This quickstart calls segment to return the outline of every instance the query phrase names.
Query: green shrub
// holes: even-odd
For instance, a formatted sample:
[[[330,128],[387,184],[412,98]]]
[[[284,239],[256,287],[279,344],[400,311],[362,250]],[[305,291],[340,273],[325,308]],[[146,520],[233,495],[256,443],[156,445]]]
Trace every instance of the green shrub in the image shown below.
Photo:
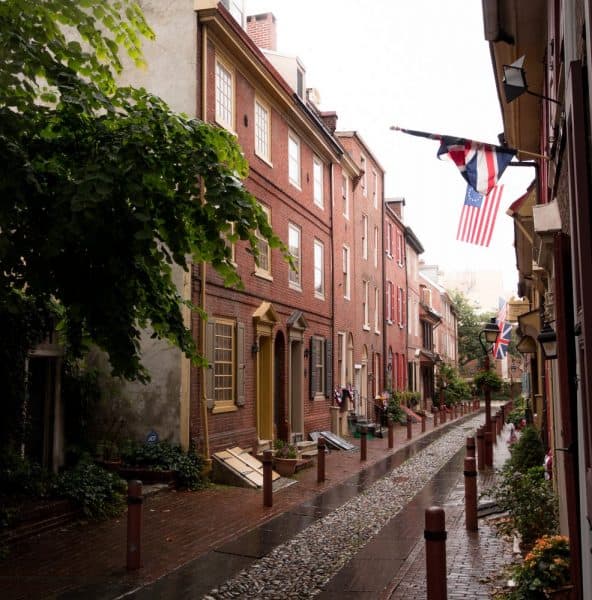
[[[54,478],[52,474],[42,469],[39,464],[31,462],[12,450],[6,449],[0,453],[0,489],[2,494],[19,496],[22,495],[38,497],[42,497],[47,494]]]
[[[473,383],[480,394],[484,394],[486,386],[493,392],[499,391],[502,387],[502,380],[497,374],[497,373],[491,370],[485,370],[478,373],[473,379]]]
[[[521,472],[526,472],[529,468],[542,466],[545,458],[545,450],[538,430],[534,426],[530,425],[524,428],[521,433],[517,442],[511,446],[511,456],[508,462],[508,467]]]
[[[537,539],[545,535],[552,535],[557,533],[558,521],[558,509],[557,500],[552,488],[550,481],[545,480],[543,467],[533,467],[524,472],[516,471],[507,463],[501,471],[499,484],[492,489],[490,494],[501,510],[508,513],[507,518],[500,521],[497,525],[498,531],[503,535],[520,535],[522,552],[529,550]]]
[[[124,464],[128,466],[149,468],[155,470],[171,470],[176,472],[178,487],[193,490],[197,490],[205,484],[202,474],[203,464],[201,457],[196,454],[192,447],[186,454],[180,446],[163,441],[154,443],[143,443],[131,442],[122,450],[121,455]]]
[[[57,495],[68,498],[81,508],[85,516],[94,519],[102,519],[116,516],[122,512],[125,504],[126,482],[117,475],[102,468],[87,459],[83,459],[73,469],[60,474],[55,485],[55,491]]]
[[[401,400],[403,392],[391,392],[387,405],[387,414],[393,423],[406,424],[406,414],[401,407]]]

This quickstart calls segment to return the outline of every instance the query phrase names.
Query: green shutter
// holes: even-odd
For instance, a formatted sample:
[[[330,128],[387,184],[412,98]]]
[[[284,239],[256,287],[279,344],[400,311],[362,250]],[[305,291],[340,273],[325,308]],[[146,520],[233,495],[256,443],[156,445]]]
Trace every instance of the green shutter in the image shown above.
[[[236,404],[239,406],[244,406],[245,402],[245,393],[244,389],[245,383],[245,326],[242,322],[237,324],[236,355]]]
[[[205,370],[205,390],[208,409],[214,408],[214,373],[215,353],[214,349],[215,339],[215,321],[206,323],[205,356],[208,362],[208,364]]]
[[[311,336],[310,341],[310,347],[309,362],[308,366],[309,372],[310,399],[314,399],[316,391],[318,388],[317,380],[318,378],[318,374],[316,370],[317,359],[316,354],[316,345],[313,338]]]
[[[332,343],[332,339],[325,339],[325,375],[326,373],[325,382],[325,397],[331,397],[333,386],[333,364]]]

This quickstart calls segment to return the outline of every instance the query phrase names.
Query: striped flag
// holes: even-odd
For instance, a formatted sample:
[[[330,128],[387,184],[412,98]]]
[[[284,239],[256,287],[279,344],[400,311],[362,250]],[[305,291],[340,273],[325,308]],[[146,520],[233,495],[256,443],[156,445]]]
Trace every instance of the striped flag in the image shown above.
[[[506,356],[511,337],[512,325],[509,321],[506,320],[507,316],[507,303],[501,296],[499,299],[499,311],[497,317],[497,322],[499,330],[498,336],[492,350],[493,355],[497,359],[502,359]]]
[[[456,239],[468,243],[484,246],[489,246],[501,200],[503,189],[503,185],[496,185],[486,197],[478,193],[471,186],[467,186],[465,198],[459,221]]]

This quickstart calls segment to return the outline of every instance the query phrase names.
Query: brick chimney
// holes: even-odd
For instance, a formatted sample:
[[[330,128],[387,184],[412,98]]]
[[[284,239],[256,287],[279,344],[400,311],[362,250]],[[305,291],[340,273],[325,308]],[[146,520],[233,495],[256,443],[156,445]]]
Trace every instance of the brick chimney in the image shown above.
[[[338,117],[336,111],[328,111],[326,112],[320,112],[320,116],[325,125],[331,133],[334,133],[336,129]]]
[[[262,14],[247,16],[247,33],[259,48],[275,51],[277,50],[277,43],[276,20],[272,12]]]

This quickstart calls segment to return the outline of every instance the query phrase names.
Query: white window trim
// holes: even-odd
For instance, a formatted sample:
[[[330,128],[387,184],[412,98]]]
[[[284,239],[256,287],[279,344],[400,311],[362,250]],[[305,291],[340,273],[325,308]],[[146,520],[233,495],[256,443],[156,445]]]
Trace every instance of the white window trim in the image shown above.
[[[361,154],[360,157],[360,162],[363,173],[362,174],[362,188],[363,196],[367,198],[367,161],[365,155]]]
[[[379,307],[380,301],[379,297],[380,295],[378,286],[375,286],[375,292],[374,296],[375,296],[374,319],[374,330],[376,334],[380,334],[379,321]]]
[[[325,258],[324,251],[324,244],[319,240],[315,239],[313,246],[313,285],[315,298],[323,300],[325,299],[325,275],[324,262]],[[318,265],[320,267],[321,277],[321,291],[318,291],[316,288],[314,276],[316,274]],[[320,265],[316,263],[316,249],[320,247],[321,253],[321,261]]]
[[[238,406],[236,405],[237,395],[237,387],[236,371],[237,351],[236,322],[231,319],[223,318],[216,318],[214,321],[214,340],[216,339],[216,328],[218,324],[231,327],[232,345],[231,357],[232,397],[230,400],[218,400],[215,398],[216,394],[216,364],[222,361],[216,361],[212,367],[214,370],[214,385],[213,389],[214,401],[214,406],[211,412],[214,414],[238,411]],[[214,341],[214,351],[216,346]]]
[[[273,281],[272,270],[272,262],[271,248],[268,242],[267,245],[267,255],[268,269],[262,268],[259,264],[255,264],[255,270],[254,272],[255,276],[271,281]],[[262,209],[267,215],[268,221],[271,226],[272,222],[271,217],[271,210],[268,206],[260,205]],[[254,234],[260,239],[258,230]]]
[[[350,181],[348,175],[342,175],[342,196],[343,206],[345,210],[343,211],[343,215],[348,221],[350,217],[349,196]],[[343,185],[345,181],[345,196],[343,193]]]
[[[364,289],[363,291],[364,295],[364,299],[363,314],[364,320],[363,329],[367,331],[371,330],[370,329],[369,318],[369,281],[363,281],[363,285]]]
[[[375,226],[374,231],[374,267],[376,268],[378,267],[378,263],[379,241],[379,230],[377,226]]]
[[[323,183],[324,175],[324,166],[321,160],[317,157],[313,155],[313,201],[315,205],[324,210],[324,187]],[[321,170],[320,171],[320,178],[317,182],[317,169]],[[318,191],[320,195],[317,195],[317,184],[320,188]]]
[[[300,138],[295,134],[291,130],[288,133],[288,179],[291,185],[292,185],[301,191],[301,145]],[[291,161],[290,154],[290,140],[296,144],[297,150],[297,169],[298,171],[296,180],[291,177],[290,170]]]
[[[362,236],[363,234],[362,245],[362,259],[368,260],[368,215],[362,215],[362,221],[363,229]]]
[[[215,98],[214,102],[215,108],[215,121],[220,125],[235,134],[235,116],[236,112],[235,107],[236,96],[235,89],[235,73],[229,62],[217,54],[215,58],[214,79],[214,94]],[[218,73],[217,75],[218,65],[230,75],[230,92],[231,96],[230,103],[230,122],[226,122],[218,112]]]
[[[302,291],[302,232],[300,227],[293,223],[288,223],[288,248],[290,252],[290,230],[295,230],[298,234],[298,255],[297,260],[298,272],[295,273],[290,267],[289,269],[289,280],[288,278],[289,287],[298,291]],[[298,281],[293,281],[290,277],[292,275],[298,277]]]
[[[255,123],[254,130],[254,147],[255,155],[268,164],[273,167],[271,153],[271,142],[272,138],[271,125],[271,107],[259,97],[256,95],[254,103],[254,119]],[[258,151],[257,146],[257,104],[266,111],[267,115],[266,121],[267,133],[267,148],[268,150],[267,155]]]
[[[372,194],[373,192],[373,205],[375,209],[378,209],[378,178],[377,173],[373,168],[372,173],[373,189]]]
[[[346,268],[346,276],[344,286],[344,299],[351,300],[351,254],[350,249],[348,245],[343,245],[342,251],[342,255],[344,260],[344,265]]]

